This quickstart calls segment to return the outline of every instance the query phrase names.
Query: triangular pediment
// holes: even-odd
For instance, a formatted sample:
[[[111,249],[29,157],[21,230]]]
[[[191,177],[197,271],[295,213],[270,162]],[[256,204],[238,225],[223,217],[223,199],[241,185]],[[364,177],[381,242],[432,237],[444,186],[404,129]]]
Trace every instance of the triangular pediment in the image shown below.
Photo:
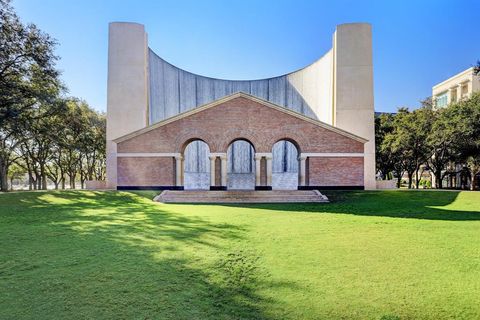
[[[174,122],[194,115],[232,100],[240,98],[244,98],[260,104],[265,107],[274,109],[285,114],[292,116],[307,122],[336,133],[360,142],[365,144],[368,140],[356,135],[318,120],[316,120],[299,113],[259,98],[243,92],[237,92],[191,110],[179,114],[156,123],[141,129],[120,137],[113,140],[116,144],[127,140]]]

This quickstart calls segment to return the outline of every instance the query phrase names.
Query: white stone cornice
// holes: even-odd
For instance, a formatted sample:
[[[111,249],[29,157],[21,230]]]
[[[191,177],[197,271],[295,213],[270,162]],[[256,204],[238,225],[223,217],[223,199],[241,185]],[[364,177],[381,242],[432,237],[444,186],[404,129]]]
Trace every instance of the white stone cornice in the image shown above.
[[[255,153],[255,156],[264,157],[271,157],[272,155],[272,153]]]
[[[209,156],[216,157],[225,157],[228,155],[225,153],[209,153]]]

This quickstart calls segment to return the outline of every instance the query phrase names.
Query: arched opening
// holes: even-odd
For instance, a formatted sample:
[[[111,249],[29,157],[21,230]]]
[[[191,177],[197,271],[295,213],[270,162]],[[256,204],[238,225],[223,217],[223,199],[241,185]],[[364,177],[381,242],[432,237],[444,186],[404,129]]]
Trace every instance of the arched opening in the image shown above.
[[[189,143],[188,143],[184,150],[184,190],[210,190],[210,168],[209,155],[210,151],[208,145],[204,142],[200,140],[195,140]]]
[[[273,145],[272,152],[272,189],[277,190],[296,190],[298,187],[298,172],[299,168],[298,157],[299,153],[297,147],[291,142],[287,140],[280,140]]]
[[[241,139],[243,140],[236,140],[230,144],[227,150],[227,189],[234,190],[255,190],[255,158],[254,160],[255,153],[253,145],[249,141]]]

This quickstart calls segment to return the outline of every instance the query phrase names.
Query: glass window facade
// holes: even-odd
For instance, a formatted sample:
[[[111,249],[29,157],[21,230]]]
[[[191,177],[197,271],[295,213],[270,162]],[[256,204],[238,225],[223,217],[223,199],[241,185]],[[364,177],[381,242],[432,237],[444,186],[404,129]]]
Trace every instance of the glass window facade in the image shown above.
[[[446,92],[441,94],[436,97],[436,107],[440,108],[443,107],[447,106],[448,102],[448,97]]]

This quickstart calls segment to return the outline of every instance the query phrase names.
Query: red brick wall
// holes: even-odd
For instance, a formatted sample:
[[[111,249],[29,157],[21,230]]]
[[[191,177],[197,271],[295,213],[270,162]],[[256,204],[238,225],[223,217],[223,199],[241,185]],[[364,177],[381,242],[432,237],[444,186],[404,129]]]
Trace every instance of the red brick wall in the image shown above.
[[[182,152],[184,147],[193,139],[200,139],[206,142],[210,148],[210,152],[226,152],[229,144],[235,139],[244,138],[253,143],[256,152],[272,152],[272,146],[280,139],[290,139],[295,141],[300,148],[300,152],[327,152],[331,153],[348,152],[363,152],[363,143],[266,106],[259,103],[243,97],[239,97],[187,117],[183,118],[117,144],[117,152],[157,152],[161,153],[174,152]]]
[[[322,157],[311,157],[309,160],[309,186],[364,186],[364,172],[363,157],[334,157],[330,158]]]
[[[174,172],[175,174],[174,158],[158,157],[128,157],[130,158],[123,157],[119,157],[117,161],[118,171],[117,170],[118,178],[118,186],[175,186],[175,179]]]

